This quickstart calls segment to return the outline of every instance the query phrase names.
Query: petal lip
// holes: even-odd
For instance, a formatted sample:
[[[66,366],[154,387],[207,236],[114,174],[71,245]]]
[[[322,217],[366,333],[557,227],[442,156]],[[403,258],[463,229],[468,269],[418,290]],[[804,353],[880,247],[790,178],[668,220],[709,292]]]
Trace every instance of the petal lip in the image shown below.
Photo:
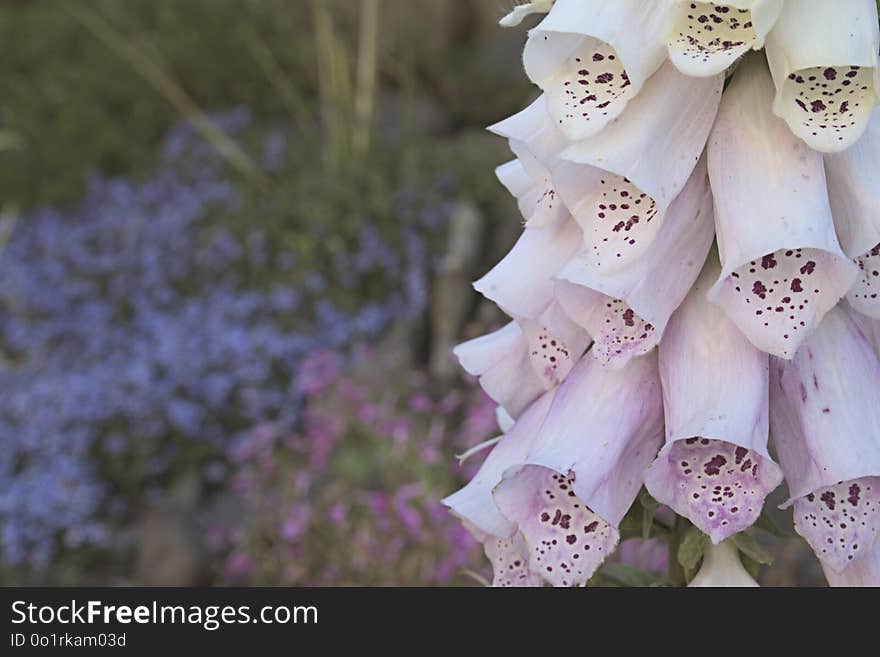
[[[554,121],[570,140],[576,141],[597,134],[622,113],[630,100],[638,94],[643,84],[664,62],[665,52],[660,39],[665,26],[666,0],[617,0],[611,3],[600,0],[557,0],[550,12],[538,26],[531,30],[522,56],[527,76],[548,95]]]
[[[877,59],[880,41],[876,3],[871,0],[844,0],[833,2],[822,0],[799,0],[786,3],[774,29],[767,39],[766,54],[776,89],[773,105],[774,113],[786,121],[792,132],[816,150],[829,153],[843,151],[857,141],[865,129],[873,107],[880,99]]]
[[[871,554],[860,559],[841,572],[836,572],[822,561],[822,567],[830,587],[880,587],[880,544],[875,544]]]
[[[722,72],[737,59],[751,49],[758,50],[764,46],[764,41],[780,14],[784,0],[743,0],[723,2],[691,2],[687,0],[679,0],[672,11],[675,18],[671,23],[666,40],[669,58],[682,73],[694,76],[706,76]]]

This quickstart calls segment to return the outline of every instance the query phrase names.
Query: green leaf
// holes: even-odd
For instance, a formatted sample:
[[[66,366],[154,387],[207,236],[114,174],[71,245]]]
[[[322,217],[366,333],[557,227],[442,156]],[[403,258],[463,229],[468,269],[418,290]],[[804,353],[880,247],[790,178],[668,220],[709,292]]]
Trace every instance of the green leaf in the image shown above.
[[[765,548],[751,535],[743,532],[740,532],[731,537],[731,539],[740,552],[759,564],[770,565],[773,561],[773,555]]]
[[[701,559],[705,550],[709,543],[709,537],[692,525],[685,530],[678,547],[677,556],[678,561],[687,575],[695,570]]]

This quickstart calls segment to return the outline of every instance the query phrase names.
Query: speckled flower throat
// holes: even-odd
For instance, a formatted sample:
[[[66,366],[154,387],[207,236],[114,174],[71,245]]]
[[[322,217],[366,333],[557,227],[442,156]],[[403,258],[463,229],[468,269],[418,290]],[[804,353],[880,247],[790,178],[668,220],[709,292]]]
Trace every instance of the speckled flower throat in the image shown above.
[[[497,586],[584,586],[620,582],[617,547],[631,540],[667,544],[669,572],[652,581],[661,585],[754,586],[772,557],[765,539],[781,519],[812,548],[831,586],[880,586],[880,156],[879,27],[876,0],[734,0],[713,3],[672,0],[545,0],[520,4],[500,22],[509,28],[531,20],[522,56],[526,74],[539,91],[527,108],[489,128],[507,141],[515,158],[497,168],[498,179],[517,200],[524,230],[511,251],[473,286],[510,318],[505,326],[457,346],[454,354],[497,404],[501,437],[469,452],[485,458],[474,479],[444,502],[485,547]]]

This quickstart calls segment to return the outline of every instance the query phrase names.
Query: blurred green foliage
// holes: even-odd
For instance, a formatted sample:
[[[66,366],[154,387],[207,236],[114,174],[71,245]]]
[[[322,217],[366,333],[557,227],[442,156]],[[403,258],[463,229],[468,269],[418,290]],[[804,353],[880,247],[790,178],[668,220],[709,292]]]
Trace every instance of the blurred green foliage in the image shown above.
[[[26,207],[35,203],[64,203],[79,197],[84,174],[94,171],[109,175],[143,173],[155,162],[155,145],[181,115],[124,57],[90,32],[63,4],[47,0],[0,0],[0,40],[5,50],[0,62],[0,129],[16,137],[19,148],[0,151],[0,197]],[[75,6],[99,15],[129,46],[150,59],[202,110],[212,111],[245,105],[258,117],[291,120],[292,106],[299,102],[298,120],[304,136],[313,135],[322,116],[317,102],[319,66],[312,8],[325,3],[349,69],[356,67],[359,3],[342,0],[186,0],[83,0]],[[380,112],[376,129],[389,128],[410,142],[426,136],[426,126],[411,115],[419,111],[438,115],[431,130],[448,136],[488,123],[520,106],[531,91],[516,66],[511,65],[523,35],[494,29],[494,12],[479,2],[383,0],[379,37],[379,100],[400,109],[389,127]]]

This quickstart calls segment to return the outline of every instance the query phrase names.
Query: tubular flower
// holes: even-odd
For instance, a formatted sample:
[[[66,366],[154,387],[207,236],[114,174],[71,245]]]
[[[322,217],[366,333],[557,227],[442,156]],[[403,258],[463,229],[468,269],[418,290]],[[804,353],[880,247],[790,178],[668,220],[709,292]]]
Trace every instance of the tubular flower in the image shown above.
[[[474,284],[474,288],[496,304],[510,316],[537,319],[547,308],[554,299],[554,277],[562,263],[568,261],[582,245],[582,233],[577,225],[569,219],[555,225],[538,228],[526,228],[510,252],[491,270]]]
[[[461,489],[445,498],[443,502],[457,516],[482,532],[501,538],[510,538],[517,532],[517,525],[499,511],[493,500],[493,491],[500,482],[506,470],[520,465],[524,462],[551,405],[555,392],[554,390],[543,395],[530,405],[512,427],[491,450],[473,479]]]
[[[538,228],[559,223],[568,216],[567,208],[557,196],[549,176],[544,177],[532,178],[521,160],[515,159],[496,167],[496,175],[499,180],[517,201],[519,209],[525,221],[525,227],[532,228]]]
[[[673,16],[672,24],[666,40],[669,58],[682,73],[694,76],[710,76],[724,71],[738,58],[750,50],[762,48],[766,37],[777,20],[783,5],[783,0],[732,0],[724,2],[693,2],[689,0],[675,0],[672,12]]]
[[[482,388],[512,418],[518,417],[538,396],[563,381],[577,360],[590,344],[590,337],[555,304],[551,304],[535,321],[525,319],[511,322],[499,330],[458,345],[453,351],[462,366],[468,373],[478,377]]]
[[[529,35],[523,56],[526,75],[547,94],[549,107],[554,121],[570,140],[579,140],[596,134],[619,115],[663,62],[665,53],[661,40],[665,19],[666,0],[557,0],[547,16]]]
[[[559,303],[572,319],[593,336],[595,341],[591,354],[603,364],[613,367],[623,367],[634,357],[648,352],[658,344],[669,319],[696,279],[711,246],[713,237],[712,200],[708,189],[705,162],[700,162],[690,181],[670,208],[664,228],[650,252],[632,266],[617,273],[599,274],[591,267],[587,250],[582,250],[557,274],[556,295]],[[664,294],[656,294],[658,287],[664,290]]]
[[[824,152],[839,152],[849,147],[861,136],[880,93],[878,82],[877,58],[880,47],[876,0],[797,0],[786,3],[773,30],[767,39],[766,52],[776,88],[773,111],[786,122],[794,134],[805,141],[813,149]]]
[[[880,535],[880,409],[875,394],[880,387],[880,360],[852,319],[840,308],[828,314],[819,328],[801,347],[792,361],[776,360],[771,366],[771,428],[791,495],[787,505],[793,505],[795,529],[805,538],[825,567],[840,573],[869,553]]]
[[[794,138],[781,121],[769,111],[774,86],[758,55],[748,57],[725,94],[708,146],[709,172],[715,203],[717,239],[723,271],[709,298],[720,306],[755,346],[776,356],[790,359],[801,343],[854,283],[857,269],[843,253],[836,236],[826,188],[821,156]]]
[[[832,586],[880,585],[880,172],[880,123],[878,61],[880,25],[874,0],[648,0],[560,0],[523,4],[502,21],[510,24],[533,12],[550,11],[528,35],[523,58],[526,73],[542,92],[532,104],[489,129],[507,140],[515,158],[497,168],[496,175],[517,201],[525,226],[515,246],[473,286],[513,319],[505,328],[458,346],[454,352],[497,404],[502,437],[469,449],[462,459],[493,445],[475,478],[445,501],[483,543],[497,586],[574,585],[619,581],[621,571],[601,565],[622,537],[639,530],[657,544],[668,540],[686,572],[703,560],[692,586],[755,586],[737,554],[737,546],[759,559],[749,537],[763,529],[759,518],[770,493],[786,479],[796,530],[814,550]],[[669,531],[668,512],[682,516]]]
[[[717,111],[723,83],[723,76],[702,79],[686,77],[667,64],[650,79],[638,97],[630,103],[625,113],[597,136],[572,144],[560,153],[551,169],[556,190],[584,232],[588,260],[596,271],[607,273],[625,268],[646,254],[661,231],[667,209],[686,184],[699,160]]]
[[[523,463],[506,471],[494,494],[497,508],[522,531],[529,549],[531,568],[551,584],[559,586],[583,585],[619,541],[618,525],[642,486],[644,469],[656,453],[662,438],[662,403],[655,355],[635,360],[622,371],[605,370],[593,359],[583,359],[558,391]]]
[[[717,544],[753,524],[760,513],[766,496],[782,482],[782,473],[767,452],[769,425],[769,358],[752,345],[718,308],[707,301],[705,295],[721,269],[713,256],[688,297],[672,318],[659,349],[659,360],[665,410],[666,444],[646,474],[646,486],[654,497],[691,521]]]
[[[874,111],[866,132],[862,139],[842,153],[825,156],[825,163],[831,207],[842,248],[848,257],[854,259],[859,269],[858,281],[847,294],[848,302],[858,311],[875,318],[880,318],[880,199],[877,192],[880,187],[880,171],[877,166],[880,156],[880,109]]]
[[[704,555],[701,567],[697,575],[690,583],[689,587],[758,587],[759,585],[744,568],[739,558],[737,549],[727,541],[708,548]]]
[[[527,227],[541,227],[557,223],[568,216],[568,210],[558,197],[552,180],[549,164],[567,145],[565,137],[548,118],[546,97],[542,95],[524,110],[490,127],[490,131],[507,139],[518,164],[512,167],[510,163],[497,168],[496,174],[504,185],[517,199]]]

